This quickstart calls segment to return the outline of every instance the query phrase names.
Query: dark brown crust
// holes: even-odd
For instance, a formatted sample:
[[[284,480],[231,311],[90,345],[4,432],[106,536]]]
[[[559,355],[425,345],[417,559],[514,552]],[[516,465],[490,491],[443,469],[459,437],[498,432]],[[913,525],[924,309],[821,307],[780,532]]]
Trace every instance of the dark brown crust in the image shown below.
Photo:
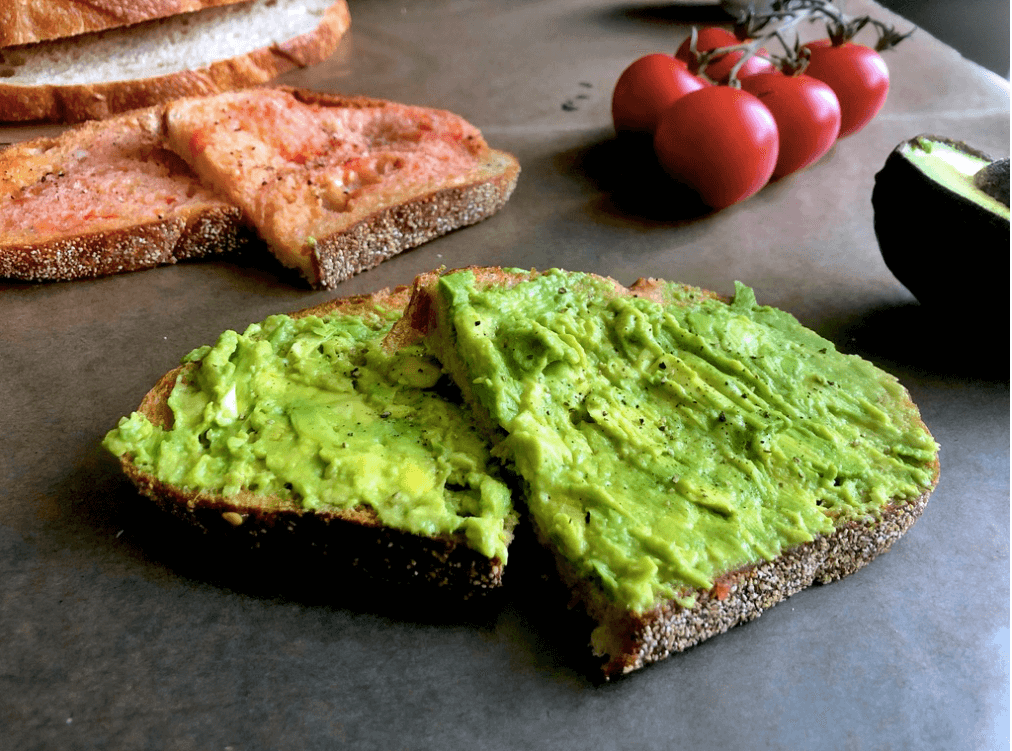
[[[146,0],[140,3],[129,0],[51,0],[45,2],[19,2],[15,0],[3,0],[0,4],[0,47],[20,45],[73,36],[199,10],[208,7],[233,4],[244,0]]]
[[[600,596],[574,574],[568,564],[557,557],[556,562],[561,575],[595,619],[607,626],[610,636],[608,659],[601,669],[608,679],[635,670],[693,646],[736,625],[758,618],[767,609],[815,583],[828,583],[853,573],[890,548],[919,518],[931,494],[929,490],[912,502],[891,504],[882,509],[880,518],[869,523],[848,522],[830,534],[787,550],[773,560],[746,567],[719,577],[711,590],[697,591],[694,605],[688,609],[671,600],[641,615],[618,610],[604,603]]]
[[[249,536],[255,545],[268,538],[296,539],[359,567],[368,574],[397,581],[416,580],[458,591],[465,597],[502,584],[504,564],[498,557],[489,559],[468,546],[463,535],[426,537],[390,529],[384,526],[371,509],[364,507],[335,512],[307,511],[290,499],[259,496],[246,492],[230,497],[179,488],[165,483],[134,465],[129,454],[120,458],[123,470],[140,492],[165,511],[212,534]],[[357,316],[378,309],[401,310],[407,302],[411,290],[406,286],[372,294],[338,299],[296,312],[291,316],[322,315],[336,311]],[[156,425],[170,426],[172,417],[166,401],[178,378],[184,378],[193,365],[184,365],[166,374],[146,395],[137,409]]]
[[[220,206],[186,213],[161,221],[114,230],[64,238],[44,244],[7,246],[0,249],[0,277],[36,282],[76,280],[145,269],[184,260],[236,252],[246,246],[251,236],[244,227],[240,210],[236,207]]]
[[[165,484],[137,468],[125,457],[121,461],[124,471],[140,492],[164,511],[212,535],[248,538],[254,547],[280,539],[310,548],[359,568],[361,573],[396,582],[416,580],[430,585],[455,591],[464,597],[501,586],[505,566],[498,557],[490,560],[466,545],[461,537],[424,537],[391,529],[380,524],[372,514],[360,510],[339,514],[318,513],[285,506],[271,507],[218,496],[189,493]]]
[[[314,285],[328,290],[357,273],[374,267],[392,256],[460,228],[479,222],[493,215],[503,207],[515,188],[520,170],[518,162],[508,153],[492,150],[487,158],[466,184],[437,191],[415,199],[383,208],[365,217],[344,231],[318,242],[313,254],[313,262],[317,280]]]
[[[898,500],[883,506],[877,519],[864,523],[853,521],[842,523],[834,532],[785,551],[775,559],[746,566],[717,577],[713,589],[690,592],[696,602],[687,609],[672,599],[641,615],[611,605],[597,588],[578,574],[534,525],[541,544],[553,551],[560,577],[595,620],[604,627],[607,635],[599,643],[600,653],[608,658],[601,671],[609,679],[663,659],[741,623],[757,618],[763,611],[812,584],[830,582],[854,572],[885,551],[917,520],[938,480],[939,466],[936,456],[933,481],[921,496],[911,501]],[[454,272],[442,270],[418,276],[410,303],[391,336],[403,344],[434,332],[438,339],[439,316],[434,289],[440,275]],[[478,286],[511,285],[538,274],[511,272],[496,268],[470,267]],[[656,279],[641,279],[627,289],[609,278],[617,293],[647,297],[663,304],[671,304],[665,295],[666,283]],[[452,356],[443,362],[481,418],[485,415],[461,380],[462,375]],[[703,296],[727,301],[725,297],[703,290]],[[906,398],[915,420],[920,420],[913,402]]]
[[[288,70],[320,63],[332,54],[350,25],[350,14],[345,0],[338,0],[329,9],[315,30],[280,43],[194,70],[181,70],[171,75],[131,81],[114,81],[90,85],[56,86],[13,86],[0,83],[0,121],[40,121],[73,123],[91,119],[100,119],[119,113],[186,96],[205,95],[266,83]]]

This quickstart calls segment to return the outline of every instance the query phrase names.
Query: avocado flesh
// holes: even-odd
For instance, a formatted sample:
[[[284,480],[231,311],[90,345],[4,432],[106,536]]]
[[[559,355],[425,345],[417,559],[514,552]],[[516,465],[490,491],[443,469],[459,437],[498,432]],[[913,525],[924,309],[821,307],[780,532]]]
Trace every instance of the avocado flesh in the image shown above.
[[[726,303],[696,288],[665,284],[656,300],[631,289],[617,296],[614,281],[555,268],[504,284],[484,284],[468,269],[440,276],[436,293],[439,321],[428,341],[477,410],[497,432],[493,455],[501,458],[525,489],[526,512],[539,537],[562,562],[564,577],[579,577],[592,597],[624,611],[644,613],[670,599],[690,608],[697,591],[712,589],[718,577],[831,533],[847,522],[873,519],[893,499],[918,497],[933,484],[937,448],[898,382],[866,361],[842,353],[786,313],[758,304],[751,289],[737,283],[733,302]]]
[[[920,135],[897,146],[876,175],[872,198],[875,232],[884,261],[891,272],[924,306],[944,310],[954,297],[966,293],[967,289],[978,288],[995,274],[1004,274],[1008,261],[1010,208],[974,186],[974,175],[993,161],[987,155],[962,143],[935,136]],[[1003,296],[990,296],[986,304],[1005,309],[1009,301]]]
[[[934,141],[920,137],[902,144],[899,152],[928,178],[963,199],[971,201],[1009,221],[1010,213],[1009,207],[977,186],[974,179],[977,173],[989,166],[992,161],[942,141]]]
[[[133,465],[173,487],[244,503],[243,494],[254,494],[268,510],[293,508],[329,516],[369,508],[384,526],[417,535],[447,539],[459,535],[478,553],[505,563],[514,521],[510,495],[470,414],[456,402],[442,397],[440,365],[417,343],[388,353],[381,343],[401,313],[377,309],[376,313],[294,317],[275,315],[240,332],[226,330],[213,346],[200,347],[186,356],[187,376],[178,378],[167,401],[173,417],[167,426],[157,425],[136,411],[105,436],[104,445],[116,456],[130,455]]]

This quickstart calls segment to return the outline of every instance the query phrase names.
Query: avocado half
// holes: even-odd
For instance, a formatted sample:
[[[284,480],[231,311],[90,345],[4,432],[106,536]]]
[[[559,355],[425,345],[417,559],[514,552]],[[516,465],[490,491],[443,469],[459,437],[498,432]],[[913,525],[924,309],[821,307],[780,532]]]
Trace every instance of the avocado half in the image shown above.
[[[996,163],[985,154],[961,142],[932,135],[919,135],[897,146],[876,176],[872,197],[875,231],[883,258],[891,272],[925,307],[944,304],[997,276],[1002,280],[1007,273],[1010,242],[1008,159]],[[996,301],[1005,308],[1009,301],[999,294]]]

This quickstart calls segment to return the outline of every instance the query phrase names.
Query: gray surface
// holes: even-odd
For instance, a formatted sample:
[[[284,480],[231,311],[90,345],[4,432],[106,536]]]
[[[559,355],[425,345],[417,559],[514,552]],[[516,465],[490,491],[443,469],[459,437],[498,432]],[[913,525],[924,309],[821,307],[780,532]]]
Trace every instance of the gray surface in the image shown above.
[[[971,60],[1006,78],[1010,77],[1010,4],[1005,0],[949,0],[943,3],[936,0],[884,0],[882,4],[928,31],[949,45],[959,50]]]
[[[648,201],[629,212],[628,183],[636,173],[615,171],[608,112],[611,87],[626,64],[642,53],[675,47],[704,9],[563,0],[501,4],[464,0],[353,3],[353,32],[332,60],[285,81],[450,108],[481,126],[492,145],[514,151],[524,168],[516,195],[499,216],[391,260],[341,286],[344,295],[402,283],[439,264],[554,265],[612,275],[623,282],[656,275],[730,292],[736,278],[755,286],[760,301],[784,307],[849,351],[863,354],[900,376],[942,447],[942,480],[921,521],[886,555],[847,580],[799,594],[747,625],[608,686],[589,679],[585,624],[536,566],[514,559],[506,592],[484,605],[460,607],[367,588],[301,558],[267,561],[252,552],[213,547],[147,511],[98,445],[103,435],[188,350],[271,313],[306,307],[330,296],[301,289],[269,264],[198,263],[87,282],[0,287],[0,749],[407,749],[450,748],[995,749],[1009,747],[1009,407],[1004,322],[998,320],[997,356],[984,360],[953,314],[940,324],[921,310],[880,261],[871,225],[870,192],[874,174],[895,144],[921,131],[948,134],[1000,155],[1009,153],[1008,87],[923,33],[888,55],[894,86],[885,109],[867,130],[840,143],[824,161],[719,214],[690,221],[662,218]],[[958,302],[994,291],[956,291]]]

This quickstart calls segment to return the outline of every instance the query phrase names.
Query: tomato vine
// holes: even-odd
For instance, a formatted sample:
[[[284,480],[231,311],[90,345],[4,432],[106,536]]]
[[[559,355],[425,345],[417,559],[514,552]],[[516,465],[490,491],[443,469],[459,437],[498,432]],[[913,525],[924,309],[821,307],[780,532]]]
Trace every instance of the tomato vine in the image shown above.
[[[652,135],[654,153],[660,165],[676,180],[693,188],[712,208],[723,208],[753,195],[771,179],[778,179],[818,162],[839,139],[862,130],[883,106],[890,86],[888,68],[879,54],[911,36],[869,16],[848,17],[829,0],[772,0],[761,12],[750,6],[734,17],[733,33],[722,26],[694,27],[674,55],[655,53],[638,59],[623,72],[615,88],[611,107],[616,132]],[[802,43],[796,29],[804,22],[825,24],[826,37]],[[876,44],[868,46],[852,41],[863,29],[876,31]]]
[[[729,85],[738,86],[738,73],[762,49],[777,69],[789,74],[803,73],[807,65],[807,49],[795,33],[794,39],[788,39],[788,33],[804,22],[815,23],[821,21],[825,24],[826,34],[833,46],[841,46],[851,41],[864,29],[870,26],[876,33],[876,41],[872,48],[877,52],[888,50],[910,36],[914,30],[901,33],[892,26],[870,16],[848,16],[829,0],[773,0],[768,8],[760,11],[751,6],[740,11],[735,17],[733,33],[740,43],[704,50],[698,49],[699,30],[694,26],[691,30],[687,49],[696,63],[696,74],[705,77],[706,66],[716,60],[735,53],[742,54],[731,70]],[[769,53],[768,45],[775,41],[784,54],[776,55]]]

